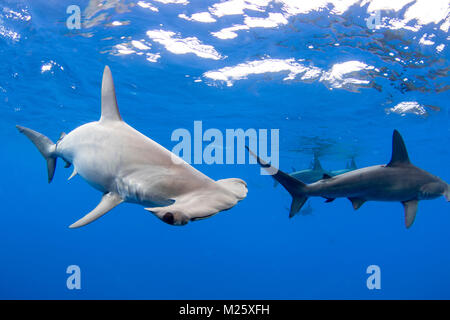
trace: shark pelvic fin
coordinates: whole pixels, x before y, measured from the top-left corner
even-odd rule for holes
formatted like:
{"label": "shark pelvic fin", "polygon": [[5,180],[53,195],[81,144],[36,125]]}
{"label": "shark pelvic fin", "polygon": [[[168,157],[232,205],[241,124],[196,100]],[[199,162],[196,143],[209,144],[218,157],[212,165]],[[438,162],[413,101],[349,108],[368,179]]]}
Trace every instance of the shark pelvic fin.
{"label": "shark pelvic fin", "polygon": [[354,210],[358,210],[366,201],[366,200],[359,198],[348,198],[351,202],[353,206]]}
{"label": "shark pelvic fin", "polygon": [[74,169],[71,175],[68,179],[69,180],[70,180],[77,175],[77,171],[75,167],[74,168]]}
{"label": "shark pelvic fin", "polygon": [[389,167],[405,165],[410,164],[410,162],[407,150],[404,142],[402,137],[398,131],[394,130],[393,134],[392,147],[392,156],[390,162],[385,166]]}
{"label": "shark pelvic fin", "polygon": [[57,145],[66,135],[66,133],[65,132],[61,132],[60,136],[56,143]]}
{"label": "shark pelvic fin", "polygon": [[71,228],[76,228],[81,227],[90,223],[94,221],[102,216],[111,210],[118,205],[123,202],[123,199],[117,194],[110,192],[104,194],[101,201],[96,208],[79,220],[68,227]]}
{"label": "shark pelvic fin", "polygon": [[412,200],[403,202],[402,203],[404,207],[405,215],[405,224],[406,228],[410,228],[413,223],[415,219],[416,214],[418,207],[418,200]]}
{"label": "shark pelvic fin", "polygon": [[101,97],[101,115],[100,122],[107,121],[122,121],[122,119],[118,109],[114,85],[113,81],[112,74],[109,67],[105,65],[102,82]]}

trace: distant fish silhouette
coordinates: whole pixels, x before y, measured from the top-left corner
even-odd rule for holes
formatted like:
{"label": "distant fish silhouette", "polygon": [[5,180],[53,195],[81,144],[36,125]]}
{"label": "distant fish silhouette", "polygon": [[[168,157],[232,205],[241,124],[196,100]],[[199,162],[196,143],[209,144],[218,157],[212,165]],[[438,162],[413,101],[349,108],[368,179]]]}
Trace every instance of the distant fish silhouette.
{"label": "distant fish silhouette", "polygon": [[[289,175],[307,183],[312,183],[322,179],[323,175],[326,174],[331,174],[331,172],[326,171],[323,169],[321,164],[318,158],[317,154],[315,154],[310,168],[298,171],[295,171],[289,174]],[[275,187],[279,184],[276,180],[274,183],[274,187]]]}

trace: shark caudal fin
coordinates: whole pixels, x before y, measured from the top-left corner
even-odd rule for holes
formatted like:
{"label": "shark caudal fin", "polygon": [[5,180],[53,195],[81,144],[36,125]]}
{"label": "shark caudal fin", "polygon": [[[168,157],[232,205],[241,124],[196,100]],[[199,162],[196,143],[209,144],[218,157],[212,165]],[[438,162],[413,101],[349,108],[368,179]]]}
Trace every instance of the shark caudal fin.
{"label": "shark caudal fin", "polygon": [[48,180],[49,184],[52,181],[56,167],[56,163],[57,157],[55,153],[56,149],[56,145],[47,137],[31,129],[16,125],[16,128],[22,133],[30,139],[30,140],[38,149],[47,162]]}
{"label": "shark caudal fin", "polygon": [[305,193],[305,190],[307,186],[306,184],[284,172],[272,166],[261,159],[246,146],[246,148],[252,156],[256,158],[258,163],[268,172],[270,173],[275,180],[285,187],[285,188],[291,195],[293,199],[291,204],[289,216],[291,219],[297,213],[298,213],[308,198]]}

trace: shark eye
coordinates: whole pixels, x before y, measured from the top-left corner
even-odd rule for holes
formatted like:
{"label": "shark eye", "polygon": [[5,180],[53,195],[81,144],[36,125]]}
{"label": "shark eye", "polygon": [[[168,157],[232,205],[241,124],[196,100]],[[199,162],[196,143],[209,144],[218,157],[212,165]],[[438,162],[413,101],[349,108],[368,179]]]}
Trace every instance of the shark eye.
{"label": "shark eye", "polygon": [[174,223],[174,216],[171,212],[167,212],[167,214],[166,212],[162,218],[163,221],[168,224],[173,225]]}

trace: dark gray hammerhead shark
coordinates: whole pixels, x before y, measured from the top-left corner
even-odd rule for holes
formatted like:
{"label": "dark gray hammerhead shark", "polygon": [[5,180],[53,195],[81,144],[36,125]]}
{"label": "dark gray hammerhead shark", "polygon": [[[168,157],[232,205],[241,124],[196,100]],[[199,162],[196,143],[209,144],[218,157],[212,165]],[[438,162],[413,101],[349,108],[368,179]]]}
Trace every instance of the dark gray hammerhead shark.
{"label": "dark gray hammerhead shark", "polygon": [[398,201],[403,204],[405,213],[405,224],[407,229],[413,224],[416,214],[419,200],[428,200],[443,196],[450,202],[450,188],[448,184],[439,178],[411,164],[404,141],[398,131],[394,129],[393,136],[391,161],[386,165],[379,165],[362,168],[332,177],[325,173],[322,179],[308,185],[284,172],[273,167],[262,160],[247,147],[250,153],[257,159],[259,164],[269,172],[273,178],[286,188],[293,198],[290,210],[290,217],[294,216],[301,208],[309,197],[313,196],[327,198],[326,202],[332,202],[335,198],[346,197],[351,201],[354,209],[358,209],[367,201]]}

